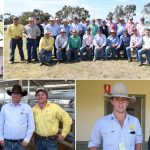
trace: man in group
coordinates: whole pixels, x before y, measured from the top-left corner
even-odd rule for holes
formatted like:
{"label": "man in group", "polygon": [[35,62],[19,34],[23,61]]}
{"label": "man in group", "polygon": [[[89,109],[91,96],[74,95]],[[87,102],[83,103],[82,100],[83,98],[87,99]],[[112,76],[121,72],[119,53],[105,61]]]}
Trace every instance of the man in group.
{"label": "man in group", "polygon": [[144,35],[145,25],[145,18],[143,17],[140,18],[140,23],[137,24],[137,29],[140,35],[143,36]]}
{"label": "man in group", "polygon": [[150,29],[146,28],[145,31],[145,36],[143,36],[143,40],[142,49],[138,51],[139,65],[140,66],[142,66],[144,61],[142,55],[145,54],[147,58],[147,64],[150,65]]}
{"label": "man in group", "polygon": [[8,36],[10,39],[10,60],[9,60],[11,65],[12,64],[13,64],[15,59],[14,57],[15,55],[15,51],[17,45],[18,47],[19,53],[21,61],[25,61],[25,59],[23,49],[23,38],[22,40],[24,29],[23,24],[22,26],[19,22],[19,18],[17,17],[13,17],[13,22],[12,24],[8,26],[7,31],[8,32],[6,32]]}
{"label": "man in group", "polygon": [[[59,26],[55,23],[55,19],[54,18],[50,18],[50,24],[47,24],[46,28],[45,26],[45,30],[47,30],[52,34],[50,35],[54,38],[54,42],[55,44],[56,37],[59,35],[60,31],[60,26]],[[57,50],[54,44],[54,54],[55,58],[57,58],[56,51]]]}
{"label": "man in group", "polygon": [[[61,141],[62,143],[65,139],[65,138],[70,131],[72,122],[72,120],[68,113],[63,110],[59,105],[49,102],[48,101],[48,92],[43,88],[38,88],[36,91],[35,96],[37,100],[37,104],[33,107],[33,110],[35,122],[35,142],[34,140],[36,150],[58,150],[57,145],[57,141]],[[59,129],[59,122],[62,122],[63,126],[63,127],[60,133]]]}
{"label": "man in group", "polygon": [[139,61],[138,55],[138,51],[142,48],[142,37],[138,32],[136,28],[133,28],[133,35],[131,37],[130,43],[130,47],[126,49],[127,53],[128,61],[131,62],[132,60],[131,52],[134,52],[136,55],[136,61]]}
{"label": "man in group", "polygon": [[78,51],[80,50],[81,44],[81,40],[80,36],[77,35],[77,30],[74,29],[72,32],[73,35],[70,36],[68,42],[68,46],[66,54],[67,58],[67,61],[69,61],[74,58],[76,61],[78,58]]}
{"label": "man in group", "polygon": [[111,34],[107,39],[107,45],[105,51],[105,60],[109,59],[108,58],[108,53],[112,52],[112,58],[115,59],[116,59],[117,49],[118,45],[120,44],[120,40],[118,36],[116,35],[116,31],[115,30],[111,30],[110,32]]}
{"label": "man in group", "polygon": [[101,60],[103,59],[103,57],[106,45],[107,42],[106,37],[103,33],[102,35],[102,28],[100,27],[98,31],[98,33],[99,34],[95,35],[94,39],[94,43],[93,41],[95,47],[94,52],[94,57],[93,61],[96,61],[99,55]]}
{"label": "man in group", "polygon": [[86,33],[83,37],[82,43],[82,47],[80,49],[80,57],[81,61],[84,60],[84,55],[83,57],[84,52],[86,52],[88,60],[89,59],[93,58],[92,57],[92,53],[93,43],[93,36],[89,33],[91,33],[91,30],[88,26]]}
{"label": "man in group", "polygon": [[123,32],[125,29],[126,25],[122,16],[120,19],[119,17],[119,23],[117,25],[117,35],[119,38],[122,34],[123,36]]}
{"label": "man in group", "polygon": [[54,46],[54,39],[55,38],[51,37],[50,33],[51,34],[48,30],[45,30],[44,33],[44,37],[41,38],[39,46],[39,54],[40,64],[41,66],[45,64],[45,65],[49,65],[51,61],[52,57],[52,50]]}
{"label": "man in group", "polygon": [[37,45],[38,41],[37,38],[40,37],[41,33],[41,32],[38,26],[34,24],[34,19],[31,17],[28,18],[28,23],[25,27],[26,40],[27,54],[28,55],[27,64],[32,62],[30,61],[33,59],[38,62],[37,51]]}
{"label": "man in group", "polygon": [[92,19],[92,24],[89,25],[89,26],[91,30],[91,35],[94,36],[97,34],[98,30],[98,25],[96,25],[96,23],[95,19]]}
{"label": "man in group", "polygon": [[129,35],[131,36],[133,34],[133,30],[136,26],[136,25],[133,21],[133,17],[130,17],[126,25],[126,29],[127,29]]}
{"label": "man in group", "polygon": [[122,83],[116,83],[112,88],[112,93],[106,94],[104,96],[106,101],[111,103],[113,107],[113,113],[106,116],[105,116],[97,121],[94,127],[89,141],[88,146],[91,150],[98,150],[101,145],[103,150],[141,150],[142,140],[142,133],[139,121],[136,117],[133,116],[128,114],[126,110],[129,104],[137,100],[136,99],[135,97],[129,97],[128,94],[128,90],[127,86]]}
{"label": "man in group", "polygon": [[65,35],[69,37],[70,35],[70,24],[69,26],[68,21],[69,20],[65,19],[64,18],[63,23],[60,27],[60,31],[62,29],[66,31],[65,34]]}
{"label": "man in group", "polygon": [[21,102],[22,97],[26,96],[27,95],[27,91],[23,91],[21,86],[19,85],[14,85],[12,89],[7,91],[7,94],[11,96],[11,102],[8,103],[4,105],[3,106],[1,110],[0,117],[0,144],[2,145],[3,149],[4,150],[25,150],[30,140],[35,129],[33,113],[31,108],[28,104]]}
{"label": "man in group", "polygon": [[61,29],[60,33],[61,34],[57,36],[55,42],[55,46],[57,49],[57,55],[58,63],[57,64],[61,63],[63,60],[63,62],[66,61],[66,50],[68,42],[68,36],[65,35],[66,31],[63,29]]}

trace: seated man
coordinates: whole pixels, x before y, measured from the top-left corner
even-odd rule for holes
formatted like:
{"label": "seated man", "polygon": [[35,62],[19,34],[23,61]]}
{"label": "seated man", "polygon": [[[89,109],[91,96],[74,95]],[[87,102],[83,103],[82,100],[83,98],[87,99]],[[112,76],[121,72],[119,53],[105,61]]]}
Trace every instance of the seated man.
{"label": "seated man", "polygon": [[93,42],[95,47],[94,52],[94,57],[93,61],[96,61],[98,57],[99,53],[100,55],[100,59],[104,58],[103,57],[106,44],[107,40],[106,41],[106,37],[103,33],[102,35],[102,28],[99,28],[98,33],[99,34],[96,34],[94,38],[94,42]]}
{"label": "seated man", "polygon": [[68,41],[68,36],[66,35],[65,34],[66,31],[63,29],[61,29],[60,33],[61,34],[57,36],[55,42],[55,46],[57,49],[56,53],[57,55],[58,63],[62,63],[61,62],[66,60],[66,56],[65,58],[66,54],[66,49]]}
{"label": "seated man", "polygon": [[39,53],[40,63],[41,61],[40,65],[47,64],[45,65],[50,64],[52,57],[52,51],[54,44],[54,38],[50,36],[50,32],[47,30],[45,30],[44,33],[44,37],[41,38],[39,48]]}
{"label": "seated man", "polygon": [[131,51],[136,53],[136,61],[139,61],[138,56],[138,52],[142,47],[142,36],[138,35],[140,34],[138,33],[136,28],[133,28],[133,35],[131,37],[130,44],[130,48],[128,48],[126,49],[127,53],[127,56],[130,63],[132,61],[131,52]]}
{"label": "seated man", "polygon": [[143,45],[142,49],[138,51],[139,65],[139,66],[143,66],[142,65],[144,61],[143,57],[142,56],[144,53],[146,55],[147,59],[147,64],[150,65],[150,29],[145,29],[145,36],[143,36]]}
{"label": "seated man", "polygon": [[75,61],[78,57],[78,51],[80,50],[81,44],[81,38],[77,35],[77,33],[78,35],[77,30],[74,29],[72,32],[73,36],[72,34],[69,38],[68,44],[68,48],[66,53],[67,57],[67,61],[70,61],[74,56]]}
{"label": "seated man", "polygon": [[80,49],[80,57],[82,62],[83,58],[84,60],[83,53],[86,52],[88,60],[89,59],[93,58],[92,57],[92,53],[93,41],[93,36],[89,33],[91,33],[91,30],[88,26],[86,33],[83,37],[82,46]]}
{"label": "seated man", "polygon": [[109,59],[108,58],[108,52],[112,52],[112,58],[115,59],[116,59],[116,54],[117,48],[116,50],[117,47],[120,43],[119,37],[116,35],[116,31],[115,30],[111,30],[110,32],[111,34],[107,39],[107,46],[105,50],[105,60]]}

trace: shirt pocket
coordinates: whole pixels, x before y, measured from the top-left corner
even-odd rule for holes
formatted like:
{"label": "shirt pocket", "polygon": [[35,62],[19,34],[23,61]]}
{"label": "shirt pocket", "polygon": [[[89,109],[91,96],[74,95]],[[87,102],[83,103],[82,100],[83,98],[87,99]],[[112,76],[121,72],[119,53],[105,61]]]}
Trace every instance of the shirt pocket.
{"label": "shirt pocket", "polygon": [[56,118],[55,115],[55,113],[53,112],[47,112],[46,115],[47,120],[51,122]]}
{"label": "shirt pocket", "polygon": [[129,144],[131,145],[135,145],[136,139],[136,135],[135,131],[133,131],[131,132],[133,133],[129,132],[129,141],[130,139]]}
{"label": "shirt pocket", "polygon": [[115,138],[114,132],[109,131],[105,131],[102,133],[103,139],[103,146],[112,146],[113,144],[113,140],[114,142]]}

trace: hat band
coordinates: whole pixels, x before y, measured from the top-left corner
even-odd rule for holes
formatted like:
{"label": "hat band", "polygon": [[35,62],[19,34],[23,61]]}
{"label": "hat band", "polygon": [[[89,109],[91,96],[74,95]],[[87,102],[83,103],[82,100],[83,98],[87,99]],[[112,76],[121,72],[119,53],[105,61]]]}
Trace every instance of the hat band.
{"label": "hat band", "polygon": [[112,97],[124,97],[128,98],[128,94],[124,93],[112,93]]}

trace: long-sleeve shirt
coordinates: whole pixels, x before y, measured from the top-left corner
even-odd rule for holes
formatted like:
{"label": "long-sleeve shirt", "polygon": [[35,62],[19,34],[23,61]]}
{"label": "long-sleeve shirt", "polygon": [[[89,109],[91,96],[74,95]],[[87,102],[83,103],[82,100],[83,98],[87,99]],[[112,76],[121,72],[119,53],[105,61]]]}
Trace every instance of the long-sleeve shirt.
{"label": "long-sleeve shirt", "polygon": [[59,105],[47,102],[46,106],[42,109],[37,105],[33,107],[33,111],[35,122],[35,133],[42,136],[52,136],[58,134],[59,128],[59,122],[60,120],[63,124],[63,128],[61,133],[65,138],[68,133],[69,133],[71,128],[72,120],[68,113],[63,110]]}
{"label": "long-sleeve shirt", "polygon": [[122,35],[124,30],[126,26],[125,24],[117,24],[117,35],[120,36]]}
{"label": "long-sleeve shirt", "polygon": [[93,43],[95,44],[93,45],[97,47],[106,46],[106,44],[107,40],[105,35],[103,33],[100,37],[99,34],[97,34],[94,38],[94,42]]}
{"label": "long-sleeve shirt", "polygon": [[143,36],[144,35],[145,25],[146,24],[142,24],[140,22],[137,26],[137,29],[140,35]]}
{"label": "long-sleeve shirt", "polygon": [[60,30],[63,29],[66,31],[65,34],[65,35],[69,37],[70,35],[70,25],[66,25],[65,27],[65,25],[61,25],[60,28]]}
{"label": "long-sleeve shirt", "polygon": [[108,46],[113,45],[118,46],[120,43],[119,37],[117,36],[114,37],[110,35],[107,39],[107,44]]}
{"label": "long-sleeve shirt", "polygon": [[96,25],[93,24],[89,25],[89,26],[91,30],[91,35],[94,36],[97,34],[98,30],[98,26],[95,24]]}
{"label": "long-sleeve shirt", "polygon": [[121,150],[121,148],[119,148],[119,145],[123,144],[125,148],[122,149],[129,150],[135,150],[135,145],[138,144],[142,143],[142,132],[139,121],[137,118],[128,114],[127,114],[124,122],[122,128],[120,125],[118,121],[115,117],[114,113],[111,114],[106,116],[98,120],[95,125],[92,131],[92,132],[88,145],[89,148],[95,147],[99,148],[100,144],[103,148],[101,149],[106,150]]}
{"label": "long-sleeve shirt", "polygon": [[68,36],[61,37],[63,36],[59,35],[56,37],[55,44],[55,45],[57,49],[60,48],[66,48],[68,43]]}
{"label": "long-sleeve shirt", "polygon": [[69,48],[73,48],[80,49],[81,45],[81,39],[78,35],[74,36],[73,35],[69,37],[69,41],[68,42]]}
{"label": "long-sleeve shirt", "polygon": [[32,25],[31,27],[28,23],[25,27],[25,33],[27,36],[27,38],[32,39],[37,39],[37,36],[38,38],[41,34],[41,32],[38,26],[36,25]]}
{"label": "long-sleeve shirt", "polygon": [[49,24],[47,26],[46,24],[45,30],[51,31],[50,32],[52,36],[56,36],[59,35],[60,31],[60,26],[59,26],[56,24],[53,25]]}
{"label": "long-sleeve shirt", "polygon": [[71,33],[74,29],[75,30],[79,33],[82,33],[82,25],[78,23],[79,24],[72,23],[70,27],[70,31]]}
{"label": "long-sleeve shirt", "polygon": [[92,47],[93,45],[93,36],[88,34],[85,34],[83,37],[82,43],[82,47],[86,47],[87,46]]}
{"label": "long-sleeve shirt", "polygon": [[54,44],[54,38],[53,37],[49,37],[48,40],[46,37],[42,37],[40,40],[39,46],[39,50],[43,50],[42,49],[49,51],[52,51]]}
{"label": "long-sleeve shirt", "polygon": [[130,36],[128,34],[127,36],[123,35],[120,37],[121,43],[122,45],[127,47],[130,46]]}
{"label": "long-sleeve shirt", "polygon": [[150,50],[150,36],[143,36],[143,48],[145,48],[149,50]]}
{"label": "long-sleeve shirt", "polygon": [[6,32],[9,38],[16,38],[14,37],[19,36],[22,37],[23,35],[24,29],[23,25],[19,24],[17,26],[14,24],[12,24],[8,26],[7,31],[8,32]]}
{"label": "long-sleeve shirt", "polygon": [[130,23],[129,21],[126,25],[126,28],[130,36],[131,34],[132,36],[133,31],[133,27],[134,29],[136,27],[135,23]]}
{"label": "long-sleeve shirt", "polygon": [[138,35],[132,35],[131,38],[130,43],[130,47],[134,46],[137,47],[142,47],[142,35],[141,37],[138,33]]}
{"label": "long-sleeve shirt", "polygon": [[27,104],[20,102],[16,107],[12,102],[7,104],[6,104],[2,107],[0,115],[0,140],[8,139],[13,140],[17,140],[22,139],[27,142],[29,142],[33,133],[35,129],[33,113],[31,107]]}

